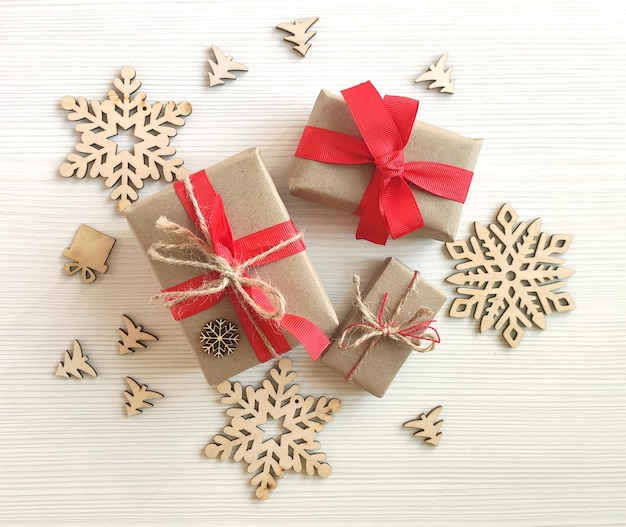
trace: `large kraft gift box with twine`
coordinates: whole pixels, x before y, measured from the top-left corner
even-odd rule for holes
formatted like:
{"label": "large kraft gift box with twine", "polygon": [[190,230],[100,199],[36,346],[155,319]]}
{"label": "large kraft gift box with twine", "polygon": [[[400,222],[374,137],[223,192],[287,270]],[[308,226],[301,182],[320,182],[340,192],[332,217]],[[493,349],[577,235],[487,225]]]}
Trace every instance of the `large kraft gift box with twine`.
{"label": "large kraft gift box with twine", "polygon": [[446,242],[454,241],[462,211],[483,139],[471,139],[432,125],[415,120],[419,102],[405,97],[381,97],[372,85],[368,82],[342,91],[343,98],[323,89],[318,96],[300,140],[290,172],[289,189],[291,194],[315,202],[356,214],[361,217],[356,237],[384,245],[388,236],[396,238],[410,233]]}
{"label": "large kraft gift box with twine", "polygon": [[439,335],[432,326],[434,317],[446,300],[445,295],[417,273],[395,258],[387,258],[372,281],[370,287],[361,293],[359,276],[353,276],[355,290],[354,309],[347,317],[328,350],[324,354],[321,360],[349,381],[353,382],[377,397],[382,397],[411,353],[430,351],[439,341]]}
{"label": "large kraft gift box with twine", "polygon": [[[161,297],[179,322],[209,384],[214,385],[258,364],[286,352],[301,342],[315,360],[330,343],[325,335],[331,335],[339,325],[336,314],[305,250],[302,234],[297,231],[256,148],[251,148],[218,163],[126,208],[124,214],[141,247],[150,255],[150,261],[162,288]],[[217,357],[203,349],[200,337],[206,322],[223,319],[236,325],[240,340],[233,353]]]}

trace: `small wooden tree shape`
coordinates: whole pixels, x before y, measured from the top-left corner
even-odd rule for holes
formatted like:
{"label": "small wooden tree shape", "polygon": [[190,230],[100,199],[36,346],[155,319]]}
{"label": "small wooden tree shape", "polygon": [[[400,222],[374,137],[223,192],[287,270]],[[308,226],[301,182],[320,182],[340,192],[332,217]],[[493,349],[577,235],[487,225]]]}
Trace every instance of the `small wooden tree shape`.
{"label": "small wooden tree shape", "polygon": [[106,273],[108,269],[106,262],[115,243],[115,239],[92,228],[86,225],[81,224],[77,231],[70,247],[64,250],[63,255],[73,260],[73,262],[69,262],[64,265],[64,274],[70,276],[82,270],[82,281],[85,283],[91,283],[97,279],[95,272]]}
{"label": "small wooden tree shape", "polygon": [[72,376],[79,379],[83,378],[82,372],[93,377],[97,377],[97,372],[88,362],[89,358],[85,355],[83,355],[81,346],[78,340],[73,340],[73,348],[71,352],[67,350],[64,353],[64,358],[58,365],[55,375],[60,377],[69,378]]}
{"label": "small wooden tree shape", "polygon": [[224,84],[224,79],[234,79],[238,78],[230,71],[248,71],[248,68],[244,65],[233,60],[232,56],[227,56],[216,46],[210,46],[216,60],[209,59],[210,72],[208,72],[209,80],[209,86],[212,87],[219,85]]}
{"label": "small wooden tree shape", "polygon": [[446,61],[448,57],[448,53],[446,53],[440,57],[436,64],[431,64],[426,72],[419,76],[415,81],[417,83],[427,81],[434,81],[427,87],[430,89],[441,88],[440,93],[455,93],[455,81],[450,79],[453,69],[451,66],[448,70],[445,70]]}
{"label": "small wooden tree shape", "polygon": [[143,331],[143,326],[135,324],[131,318],[126,315],[122,316],[126,327],[126,331],[119,327],[119,333],[122,340],[118,342],[119,355],[133,353],[139,349],[145,349],[147,345],[142,342],[145,341],[158,341],[158,339],[155,335]]}
{"label": "small wooden tree shape", "polygon": [[431,410],[426,414],[422,413],[417,419],[406,422],[403,426],[409,428],[414,428],[418,430],[413,435],[417,437],[423,437],[425,442],[434,446],[438,446],[440,441],[441,435],[440,429],[443,423],[443,420],[435,421],[443,406],[437,406]]}
{"label": "small wooden tree shape", "polygon": [[148,390],[148,385],[141,385],[131,377],[126,377],[126,381],[132,391],[124,391],[124,395],[127,401],[124,405],[128,417],[142,413],[142,408],[149,408],[154,407],[152,403],[148,402],[149,399],[163,398],[165,396],[159,392]]}
{"label": "small wooden tree shape", "polygon": [[293,49],[304,57],[308,51],[311,45],[309,42],[316,34],[316,32],[306,33],[311,27],[315,23],[320,19],[317,17],[312,17],[303,21],[295,20],[294,23],[288,23],[278,24],[276,28],[287,32],[291,34],[291,36],[283,37],[285,41],[295,44],[292,48]]}

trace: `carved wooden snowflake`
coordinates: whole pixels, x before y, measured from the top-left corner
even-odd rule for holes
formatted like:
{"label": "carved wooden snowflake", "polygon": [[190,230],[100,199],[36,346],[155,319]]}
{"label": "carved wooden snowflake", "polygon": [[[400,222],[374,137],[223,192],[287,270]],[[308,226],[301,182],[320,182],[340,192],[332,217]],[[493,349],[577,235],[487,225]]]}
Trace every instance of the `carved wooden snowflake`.
{"label": "carved wooden snowflake", "polygon": [[[271,379],[264,380],[262,387],[255,390],[250,386],[243,388],[240,383],[221,382],[216,389],[225,396],[220,400],[224,404],[237,406],[226,410],[231,419],[230,425],[224,426],[223,435],[216,435],[211,443],[206,446],[205,452],[208,457],[226,459],[232,456],[235,461],[247,462],[249,473],[257,472],[250,481],[256,487],[256,496],[260,499],[268,499],[271,490],[277,486],[277,478],[283,477],[285,470],[291,469],[298,473],[304,469],[309,476],[315,473],[324,478],[331,474],[331,466],[325,462],[326,454],[315,451],[321,447],[315,435],[324,428],[323,423],[332,421],[332,413],[341,410],[341,402],[337,399],[305,397],[299,394],[299,385],[289,385],[296,377],[296,373],[288,371],[292,365],[290,359],[282,358],[270,372]],[[263,427],[269,420],[277,420],[285,430],[278,438],[267,437]]]}
{"label": "carved wooden snowflake", "polygon": [[240,337],[236,325],[222,318],[218,318],[205,324],[201,333],[200,338],[203,350],[207,353],[211,354],[215,357],[221,357],[232,354],[238,345]]}
{"label": "carved wooden snowflake", "polygon": [[573,270],[559,266],[565,261],[553,254],[564,254],[570,246],[572,236],[560,234],[549,236],[541,231],[541,219],[536,219],[530,224],[523,222],[515,224],[519,217],[511,205],[505,203],[497,214],[497,224],[491,224],[488,228],[475,222],[476,236],[470,237],[469,242],[457,241],[445,244],[450,256],[456,260],[465,260],[454,267],[460,271],[448,277],[447,281],[456,285],[465,285],[469,287],[458,287],[457,292],[468,297],[455,299],[450,309],[451,317],[467,317],[473,313],[475,319],[481,318],[480,333],[493,327],[498,330],[504,327],[502,334],[506,342],[512,347],[517,347],[524,336],[523,327],[530,328],[533,324],[542,329],[546,329],[545,315],[549,315],[552,311],[564,312],[574,310],[575,304],[569,293],[556,291],[565,285],[561,280],[574,274]]}
{"label": "carved wooden snowflake", "polygon": [[[142,84],[135,77],[135,70],[128,65],[121,69],[121,77],[114,80],[115,90],[108,91],[108,99],[101,102],[95,99],[89,102],[83,97],[64,96],[61,102],[62,107],[70,112],[67,117],[71,121],[86,121],[76,125],[75,130],[81,134],[81,142],[75,145],[76,153],[68,154],[66,163],[61,164],[60,174],[65,177],[84,178],[87,174],[92,178],[103,177],[108,188],[114,187],[110,198],[119,200],[117,209],[121,210],[138,198],[136,190],[142,188],[146,179],[151,178],[157,180],[162,177],[169,182],[174,178],[181,179],[189,172],[182,165],[183,159],[169,157],[176,153],[175,148],[169,145],[170,138],[176,135],[176,129],[172,126],[182,126],[186,123],[181,116],[188,116],[193,110],[188,102],[175,103],[171,101],[164,105],[159,102],[152,104],[146,101],[146,94],[141,92],[135,94]],[[113,139],[121,130],[130,131],[137,142],[131,150],[122,148]]]}

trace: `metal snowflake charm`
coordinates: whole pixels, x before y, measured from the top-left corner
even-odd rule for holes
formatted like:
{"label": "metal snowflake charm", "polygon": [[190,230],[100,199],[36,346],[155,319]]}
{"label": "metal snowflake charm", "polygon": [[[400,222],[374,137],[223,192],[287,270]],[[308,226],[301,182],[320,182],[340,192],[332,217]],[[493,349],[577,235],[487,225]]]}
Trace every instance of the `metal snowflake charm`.
{"label": "metal snowflake charm", "polygon": [[510,347],[517,347],[524,336],[524,327],[529,328],[533,325],[546,330],[545,315],[549,315],[552,311],[563,312],[574,310],[575,304],[569,293],[558,290],[566,284],[561,280],[574,274],[573,270],[560,266],[565,260],[553,255],[566,253],[573,237],[560,234],[549,236],[541,231],[541,222],[539,218],[530,223],[523,222],[516,224],[518,215],[510,204],[504,204],[497,215],[497,224],[491,224],[488,228],[475,222],[476,236],[470,237],[469,242],[457,241],[445,244],[452,259],[464,260],[455,267],[459,272],[448,277],[447,281],[458,286],[457,292],[468,297],[455,299],[450,309],[450,317],[466,317],[473,314],[475,319],[480,319],[480,333],[493,327],[497,330],[504,328],[502,335]]}
{"label": "metal snowflake charm", "polygon": [[[226,459],[232,456],[235,461],[243,461],[248,464],[248,473],[255,473],[250,482],[256,487],[256,498],[267,499],[272,489],[276,488],[278,478],[282,478],[285,470],[291,469],[296,472],[305,471],[307,475],[317,474],[322,477],[330,476],[332,469],[326,461],[326,454],[317,451],[321,445],[316,439],[317,432],[323,431],[324,423],[334,420],[332,414],[341,410],[341,402],[337,399],[306,397],[299,394],[299,386],[291,383],[296,377],[296,373],[291,371],[292,362],[284,357],[270,372],[271,379],[264,380],[261,387],[255,390],[252,386],[243,387],[240,383],[222,382],[216,388],[223,396],[221,402],[232,407],[226,410],[232,421],[205,448],[205,453],[208,457]],[[268,436],[263,426],[272,420],[277,421],[285,430],[279,437]]]}
{"label": "metal snowflake charm", "polygon": [[[192,112],[191,104],[184,101],[177,104],[171,101],[166,104],[146,102],[146,93],[134,93],[142,86],[131,66],[124,66],[119,77],[114,80],[115,90],[108,91],[108,100],[100,101],[95,99],[89,102],[83,97],[64,96],[61,102],[62,107],[69,112],[68,117],[69,121],[86,121],[76,125],[75,130],[81,134],[81,140],[75,147],[76,152],[68,155],[67,161],[60,166],[60,174],[65,177],[75,176],[81,180],[88,174],[91,178],[104,177],[107,188],[113,188],[110,198],[118,200],[118,209],[122,210],[132,202],[138,199],[137,190],[142,188],[146,179],[158,180],[161,176],[169,183],[173,178],[182,179],[188,172],[180,158],[170,158],[177,152],[170,144],[170,138],[176,135],[175,126],[182,126],[186,123],[183,118]],[[122,131],[130,132],[136,144],[127,149],[115,142],[115,136]]]}
{"label": "metal snowflake charm", "polygon": [[203,349],[206,353],[210,354],[217,358],[232,354],[238,345],[240,338],[236,325],[221,318],[205,323],[203,330],[200,334],[200,338]]}

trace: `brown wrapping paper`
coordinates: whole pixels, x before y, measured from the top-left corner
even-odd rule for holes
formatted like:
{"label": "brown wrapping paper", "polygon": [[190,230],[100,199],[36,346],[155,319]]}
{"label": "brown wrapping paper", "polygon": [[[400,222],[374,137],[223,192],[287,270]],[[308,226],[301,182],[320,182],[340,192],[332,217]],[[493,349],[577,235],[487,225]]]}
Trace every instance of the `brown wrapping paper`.
{"label": "brown wrapping paper", "polygon": [[[412,350],[405,344],[388,339],[384,339],[369,353],[352,378],[353,382],[378,397],[383,397],[390,384],[411,353],[419,353]],[[373,279],[369,289],[363,292],[363,298],[373,312],[378,313],[384,293],[389,293],[387,304],[387,312],[393,312],[404,294],[413,277],[414,271],[395,258],[387,258],[378,273]],[[408,320],[422,307],[430,308],[434,317],[446,300],[445,295],[421,276],[400,315],[400,321]],[[345,378],[359,360],[369,345],[365,343],[351,351],[338,349],[337,337],[321,357],[322,361]],[[335,337],[339,336],[345,327],[358,321],[358,315],[353,310],[344,321]]]}
{"label": "brown wrapping paper", "polygon": [[[235,239],[288,220],[290,217],[261,158],[258,148],[250,148],[208,168],[206,172],[217,193],[222,194],[225,210]],[[179,322],[209,384],[214,385],[259,363],[229,299],[225,299],[208,309]],[[305,251],[254,269],[250,271],[279,289],[286,299],[287,312],[308,318],[321,328],[324,333],[331,335],[339,325],[336,314],[307,254]],[[167,235],[155,227],[156,219],[163,216],[195,232],[195,225],[180,202],[172,185],[150,197],[137,201],[124,210],[128,223],[145,252],[152,243],[163,239]],[[218,358],[203,352],[199,337],[205,323],[220,317],[236,324],[240,335],[240,342],[233,354]],[[148,258],[163,289],[174,286],[195,276],[194,271],[180,266],[164,264]],[[296,339],[287,333],[287,339],[293,348],[300,344]]]}
{"label": "brown wrapping paper", "polygon": [[[348,165],[331,164],[295,157],[292,166],[289,182],[290,194],[352,213],[357,208],[374,171],[374,164]],[[430,161],[448,164],[474,171],[483,139],[472,139],[416,120],[411,136],[404,150],[406,161]],[[462,203],[442,198],[421,190],[411,185],[412,190],[422,214],[425,226],[411,234],[448,242],[454,241],[463,207]],[[307,125],[318,127],[361,137],[357,127],[343,98],[322,89],[310,115]]]}

